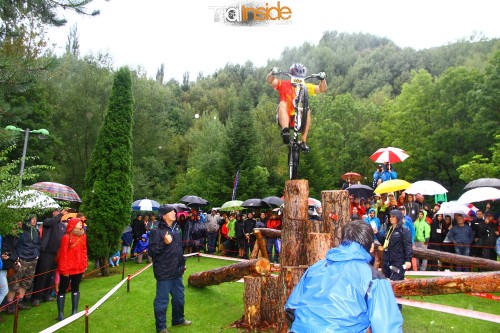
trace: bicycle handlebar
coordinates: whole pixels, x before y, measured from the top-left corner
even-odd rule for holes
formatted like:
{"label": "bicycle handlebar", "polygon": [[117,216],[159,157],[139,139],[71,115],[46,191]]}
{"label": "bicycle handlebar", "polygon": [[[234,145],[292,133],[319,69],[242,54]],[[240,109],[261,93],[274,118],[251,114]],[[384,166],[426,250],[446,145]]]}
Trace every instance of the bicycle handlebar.
{"label": "bicycle handlebar", "polygon": [[[307,80],[312,78],[321,79],[320,74],[318,73],[314,74],[312,74],[300,79]],[[285,75],[289,77],[290,78],[294,77],[293,75],[288,72],[281,72],[281,71],[273,75],[275,76],[280,75]]]}

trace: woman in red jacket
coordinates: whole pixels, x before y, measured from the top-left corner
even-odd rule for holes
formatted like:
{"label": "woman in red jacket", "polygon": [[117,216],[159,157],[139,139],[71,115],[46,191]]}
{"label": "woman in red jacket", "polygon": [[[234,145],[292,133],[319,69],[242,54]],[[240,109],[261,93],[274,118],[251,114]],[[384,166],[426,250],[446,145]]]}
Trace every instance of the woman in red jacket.
{"label": "woman in red jacket", "polygon": [[68,221],[66,232],[61,241],[58,259],[58,272],[60,276],[60,283],[57,297],[58,315],[57,320],[64,320],[64,313],[65,293],[71,281],[72,309],[72,315],[76,314],[80,296],[79,287],[83,273],[86,269],[88,265],[86,235],[83,228],[83,221],[78,218],[72,218]]}

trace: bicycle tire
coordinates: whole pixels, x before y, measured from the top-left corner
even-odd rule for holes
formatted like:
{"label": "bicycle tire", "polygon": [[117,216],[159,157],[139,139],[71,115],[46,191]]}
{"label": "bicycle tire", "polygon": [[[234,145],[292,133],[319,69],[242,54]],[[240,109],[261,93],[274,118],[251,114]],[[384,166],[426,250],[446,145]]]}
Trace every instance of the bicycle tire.
{"label": "bicycle tire", "polygon": [[308,104],[308,91],[306,86],[302,86],[299,91],[298,95],[296,99],[296,109],[294,130],[301,134],[304,132],[307,120]]}
{"label": "bicycle tire", "polygon": [[297,179],[298,177],[299,158],[300,154],[300,147],[298,143],[296,142],[291,142],[289,146],[288,162],[289,164],[289,177],[292,181],[292,179]]}

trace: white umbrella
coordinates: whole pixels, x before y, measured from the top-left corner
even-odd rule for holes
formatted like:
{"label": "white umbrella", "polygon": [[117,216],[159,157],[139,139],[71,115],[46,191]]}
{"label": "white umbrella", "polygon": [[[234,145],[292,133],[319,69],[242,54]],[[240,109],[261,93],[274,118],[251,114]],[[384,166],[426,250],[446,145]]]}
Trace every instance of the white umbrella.
{"label": "white umbrella", "polygon": [[468,215],[471,210],[472,209],[465,204],[455,201],[451,201],[449,202],[443,202],[440,206],[440,208],[436,214],[438,214],[449,215],[453,217],[454,214],[457,213],[464,215]]}
{"label": "white umbrella", "polygon": [[43,193],[39,191],[35,190],[24,190],[26,191],[19,192],[7,198],[7,200],[13,203],[7,207],[10,208],[17,209],[22,208],[32,209],[31,208],[39,209],[60,208],[59,204],[55,200]]}
{"label": "white umbrella", "polygon": [[428,180],[421,180],[423,181],[418,181],[411,184],[405,191],[405,193],[412,194],[417,194],[419,193],[423,195],[430,195],[443,194],[448,192],[449,191],[440,184],[436,182]]}
{"label": "white umbrella", "polygon": [[461,203],[468,203],[485,201],[490,200],[495,200],[500,198],[500,190],[492,187],[478,187],[480,188],[475,188],[464,193],[457,201]]}

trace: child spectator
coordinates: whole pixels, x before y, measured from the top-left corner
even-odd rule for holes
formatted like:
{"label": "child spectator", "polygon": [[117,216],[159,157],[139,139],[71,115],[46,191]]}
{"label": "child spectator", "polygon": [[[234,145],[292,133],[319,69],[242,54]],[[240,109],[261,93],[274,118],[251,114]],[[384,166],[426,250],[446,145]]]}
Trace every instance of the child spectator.
{"label": "child spectator", "polygon": [[133,235],[132,228],[129,224],[124,230],[121,237],[122,243],[122,250],[123,260],[126,262],[130,256],[131,252],[131,248],[133,241]]}
{"label": "child spectator", "polygon": [[111,267],[119,267],[120,257],[120,252],[118,249],[116,252],[111,255],[109,259],[109,263]]}
{"label": "child spectator", "polygon": [[136,262],[141,265],[143,257],[146,256],[147,260],[147,264],[151,262],[151,258],[148,254],[148,249],[149,243],[148,236],[147,234],[143,234],[141,238],[137,244],[134,250],[134,255],[136,258]]}

